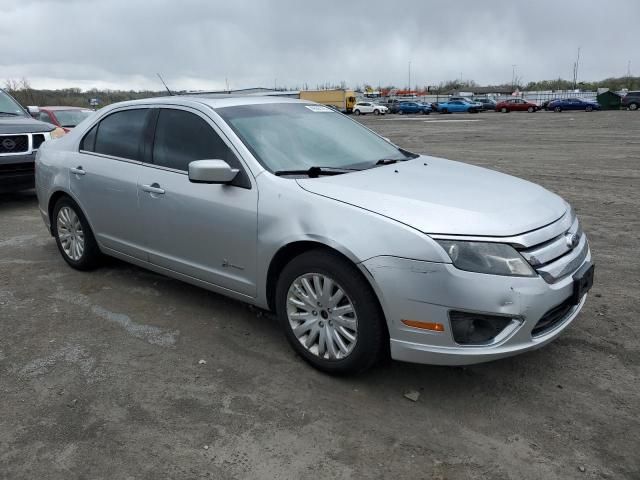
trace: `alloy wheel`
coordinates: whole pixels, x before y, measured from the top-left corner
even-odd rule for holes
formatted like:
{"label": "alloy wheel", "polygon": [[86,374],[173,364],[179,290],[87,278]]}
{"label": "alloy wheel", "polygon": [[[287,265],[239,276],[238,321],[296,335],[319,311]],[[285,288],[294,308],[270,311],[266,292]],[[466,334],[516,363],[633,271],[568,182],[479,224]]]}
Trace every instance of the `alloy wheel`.
{"label": "alloy wheel", "polygon": [[57,217],[57,232],[62,249],[67,257],[74,261],[80,260],[83,256],[85,245],[85,238],[80,219],[74,210],[67,206],[63,206],[59,211]]}
{"label": "alloy wheel", "polygon": [[358,330],[358,322],[354,304],[341,286],[331,278],[326,275],[317,273],[309,273],[296,278],[289,288],[287,295],[287,316],[293,333],[303,347],[312,354],[320,358],[330,360],[338,360],[346,358],[353,350],[357,342]]}

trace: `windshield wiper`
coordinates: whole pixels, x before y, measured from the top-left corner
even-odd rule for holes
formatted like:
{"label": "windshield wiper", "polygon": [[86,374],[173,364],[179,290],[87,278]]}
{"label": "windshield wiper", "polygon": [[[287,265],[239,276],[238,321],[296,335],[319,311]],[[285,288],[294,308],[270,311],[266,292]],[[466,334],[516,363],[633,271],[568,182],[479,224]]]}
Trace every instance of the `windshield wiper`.
{"label": "windshield wiper", "polygon": [[305,170],[281,170],[273,172],[277,176],[300,175],[305,175],[311,178],[316,178],[320,176],[327,176],[338,175],[351,172],[353,171],[357,171],[357,169],[353,169],[336,167],[323,167],[313,166]]}
{"label": "windshield wiper", "polygon": [[18,113],[12,112],[8,112],[0,111],[0,115],[5,115],[18,116],[22,116]]}
{"label": "windshield wiper", "polygon": [[388,165],[396,163],[400,161],[405,161],[408,159],[381,159],[377,161],[376,161],[375,165]]}

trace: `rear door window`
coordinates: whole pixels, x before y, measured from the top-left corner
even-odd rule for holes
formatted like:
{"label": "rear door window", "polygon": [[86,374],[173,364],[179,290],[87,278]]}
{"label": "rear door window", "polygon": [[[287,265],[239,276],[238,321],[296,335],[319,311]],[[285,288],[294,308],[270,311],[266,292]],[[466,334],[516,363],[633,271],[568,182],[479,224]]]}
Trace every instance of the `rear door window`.
{"label": "rear door window", "polygon": [[[94,152],[117,157],[138,161],[142,161],[143,155],[143,138],[149,109],[131,109],[113,113],[102,120],[99,124],[95,135]],[[89,146],[90,135],[93,134],[91,130],[82,142]]]}

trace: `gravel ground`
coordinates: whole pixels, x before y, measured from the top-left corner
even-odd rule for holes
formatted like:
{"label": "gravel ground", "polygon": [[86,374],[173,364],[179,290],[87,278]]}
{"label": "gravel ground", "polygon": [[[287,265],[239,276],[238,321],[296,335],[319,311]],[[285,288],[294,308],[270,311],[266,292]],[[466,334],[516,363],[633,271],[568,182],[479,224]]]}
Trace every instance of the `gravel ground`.
{"label": "gravel ground", "polygon": [[[240,303],[114,260],[95,272],[81,273],[66,267],[41,222],[33,193],[0,196],[0,478],[7,479],[309,478],[516,479],[640,479],[640,351],[639,347],[640,207],[640,114],[632,112],[540,113],[361,118],[362,122],[407,149],[485,166],[529,179],[557,192],[574,205],[589,236],[596,263],[596,284],[582,314],[558,340],[541,350],[509,359],[462,369],[389,362],[357,378],[334,378],[318,373],[294,356],[272,318]],[[420,394],[415,402],[404,397],[411,390]]]}

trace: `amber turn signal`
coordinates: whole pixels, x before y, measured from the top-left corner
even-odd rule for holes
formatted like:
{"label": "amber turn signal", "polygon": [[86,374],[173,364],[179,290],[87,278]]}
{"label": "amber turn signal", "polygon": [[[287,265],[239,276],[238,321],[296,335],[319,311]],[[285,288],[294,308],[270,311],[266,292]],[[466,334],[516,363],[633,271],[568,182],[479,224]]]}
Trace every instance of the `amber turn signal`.
{"label": "amber turn signal", "polygon": [[426,322],[411,320],[407,320],[403,319],[402,322],[404,324],[411,327],[439,332],[444,332],[444,325],[440,323],[430,322]]}

